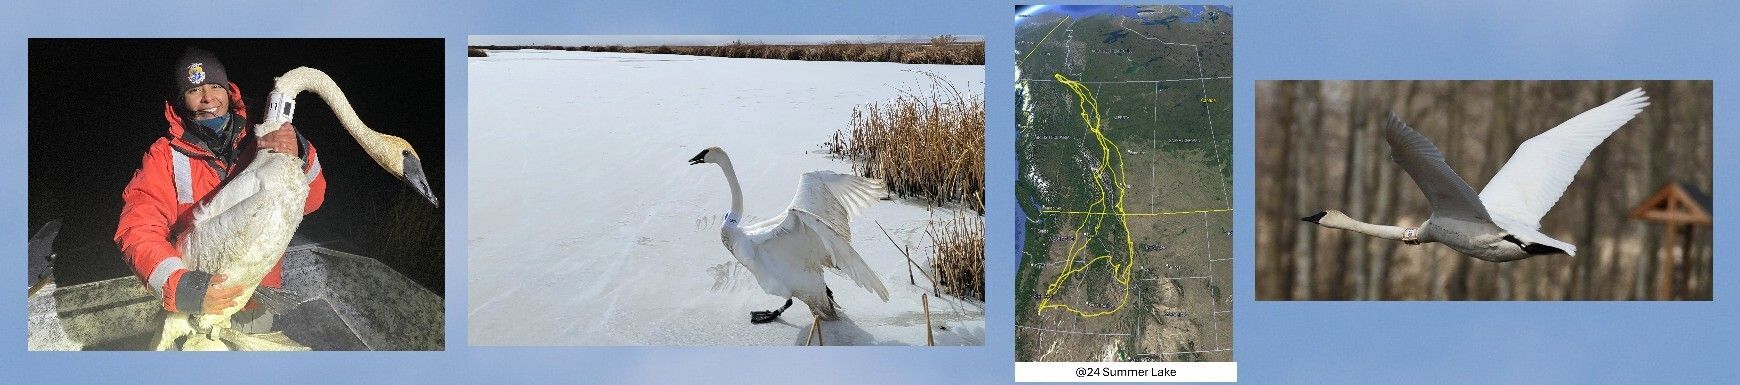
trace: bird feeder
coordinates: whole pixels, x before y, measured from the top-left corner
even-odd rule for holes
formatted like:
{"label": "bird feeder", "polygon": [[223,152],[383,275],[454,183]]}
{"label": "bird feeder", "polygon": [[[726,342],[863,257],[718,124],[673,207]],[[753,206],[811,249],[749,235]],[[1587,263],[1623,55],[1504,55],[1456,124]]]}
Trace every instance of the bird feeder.
{"label": "bird feeder", "polygon": [[1710,196],[1703,193],[1697,188],[1684,182],[1678,182],[1665,185],[1633,209],[1629,216],[1634,219],[1663,223],[1667,229],[1660,260],[1664,261],[1656,271],[1655,299],[1678,299],[1684,296],[1687,285],[1683,284],[1690,277],[1692,264],[1685,262],[1693,248],[1696,227],[1708,227],[1712,225],[1712,201]]}

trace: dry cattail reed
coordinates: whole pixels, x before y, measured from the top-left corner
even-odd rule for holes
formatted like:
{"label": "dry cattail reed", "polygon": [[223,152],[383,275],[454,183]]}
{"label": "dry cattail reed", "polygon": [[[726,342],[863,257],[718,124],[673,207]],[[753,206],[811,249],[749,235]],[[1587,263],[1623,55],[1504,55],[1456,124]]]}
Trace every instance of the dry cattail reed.
{"label": "dry cattail reed", "polygon": [[926,229],[926,233],[932,241],[935,250],[930,263],[939,287],[943,294],[964,298],[972,298],[983,302],[985,293],[984,278],[984,226],[982,217],[970,215],[960,218],[932,221]]}
{"label": "dry cattail reed", "polygon": [[832,153],[855,160],[855,167],[861,175],[884,180],[892,194],[924,200],[936,205],[958,202],[983,215],[984,209],[984,140],[985,128],[984,101],[982,95],[965,96],[956,88],[933,73],[921,72],[932,80],[929,94],[917,95],[907,92],[888,103],[872,103],[855,108],[849,130],[837,131],[826,147]]}

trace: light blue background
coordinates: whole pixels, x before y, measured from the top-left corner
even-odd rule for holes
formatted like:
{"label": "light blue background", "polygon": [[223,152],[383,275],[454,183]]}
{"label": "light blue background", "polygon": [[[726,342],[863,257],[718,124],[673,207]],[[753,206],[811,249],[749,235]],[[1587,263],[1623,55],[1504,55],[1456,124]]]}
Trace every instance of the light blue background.
{"label": "light blue background", "polygon": [[[0,5],[0,115],[0,174],[0,232],[18,237],[1,257],[0,286],[23,287],[26,90],[28,37],[447,37],[447,133],[448,179],[448,352],[330,352],[306,354],[160,354],[133,352],[25,353],[24,300],[0,295],[1,329],[0,383],[191,382],[232,380],[229,370],[267,382],[395,382],[808,383],[1000,383],[1012,380],[1011,281],[1013,274],[1011,87],[992,86],[987,94],[990,195],[988,346],[968,348],[473,348],[465,345],[466,91],[464,48],[467,34],[952,34],[987,36],[987,83],[1012,85],[1011,2],[890,1],[630,2],[489,2],[485,4],[434,4],[420,1],[132,2],[50,1]],[[1568,302],[1444,303],[1254,302],[1252,249],[1254,80],[1263,79],[1715,79],[1716,149],[1734,145],[1732,108],[1740,72],[1739,6],[1712,2],[1499,1],[1374,5],[1352,2],[1232,1],[1235,24],[1235,266],[1236,270],[1235,355],[1246,383],[1533,383],[1734,382],[1740,309],[1725,301],[1733,290],[1733,269],[1717,269],[1716,301],[1680,303]],[[1726,227],[1717,229],[1718,260],[1735,245]],[[1718,165],[1715,192],[1731,191],[1730,169]],[[1717,204],[1719,223],[1736,219],[1729,205]],[[1729,164],[1732,155],[1718,151],[1716,164]],[[79,103],[75,100],[37,100],[41,103]]]}

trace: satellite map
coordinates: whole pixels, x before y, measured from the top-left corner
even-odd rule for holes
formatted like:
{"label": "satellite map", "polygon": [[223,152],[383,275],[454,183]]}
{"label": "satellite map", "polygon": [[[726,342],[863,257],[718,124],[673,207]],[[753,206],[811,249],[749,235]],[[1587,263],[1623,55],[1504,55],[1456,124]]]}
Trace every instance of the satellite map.
{"label": "satellite map", "polygon": [[1016,281],[1016,360],[1032,362],[1233,361],[1231,232],[1232,54],[1233,13],[1223,6],[1043,6],[1021,10],[1016,17],[1017,187],[1020,261]]}

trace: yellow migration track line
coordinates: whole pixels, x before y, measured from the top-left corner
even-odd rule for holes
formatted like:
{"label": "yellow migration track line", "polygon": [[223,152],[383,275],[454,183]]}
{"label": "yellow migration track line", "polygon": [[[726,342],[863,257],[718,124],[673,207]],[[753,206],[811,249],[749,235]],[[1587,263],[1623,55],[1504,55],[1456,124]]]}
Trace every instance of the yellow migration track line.
{"label": "yellow migration track line", "polygon": [[[1088,206],[1087,219],[1075,228],[1077,236],[1067,248],[1067,257],[1063,271],[1055,281],[1048,286],[1037,310],[1041,315],[1047,308],[1059,308],[1087,318],[1117,313],[1128,303],[1129,289],[1134,263],[1134,242],[1129,236],[1123,201],[1125,194],[1124,166],[1118,146],[1101,132],[1102,121],[1097,100],[1088,87],[1061,74],[1054,74],[1054,79],[1071,89],[1077,96],[1081,117],[1088,129],[1095,137],[1102,150],[1099,167],[1092,170],[1095,190],[1100,193],[1099,199]],[[1050,304],[1050,297],[1056,294],[1070,276],[1083,271],[1103,259],[1112,270],[1114,280],[1123,286],[1118,304],[1111,309],[1096,311],[1081,310],[1067,304]],[[1122,265],[1116,263],[1111,255],[1098,256],[1076,267],[1075,262],[1076,255],[1087,250],[1088,234],[1098,235],[1104,216],[1115,215],[1119,228],[1125,232],[1126,260]],[[1103,212],[1107,203],[1104,173],[1110,173],[1112,187],[1116,189],[1115,200],[1112,204],[1113,212]],[[1086,232],[1081,231],[1091,222],[1093,230]]]}
{"label": "yellow migration track line", "polygon": [[1068,15],[1063,18],[1056,25],[1044,35],[1040,41],[1034,45],[1032,50],[1028,54],[1023,56],[1021,60],[1018,61],[1017,66],[1023,63],[1029,57],[1038,50],[1039,46],[1043,44],[1052,32],[1053,32],[1065,22],[1071,19]]}
{"label": "yellow migration track line", "polygon": [[1147,213],[1116,213],[1100,212],[1078,211],[1042,210],[1039,212],[1054,214],[1080,214],[1103,215],[1143,216],[1154,216],[1177,215],[1227,212],[1234,211],[1231,209],[1210,209],[1206,210],[1182,211],[1169,212]]}

